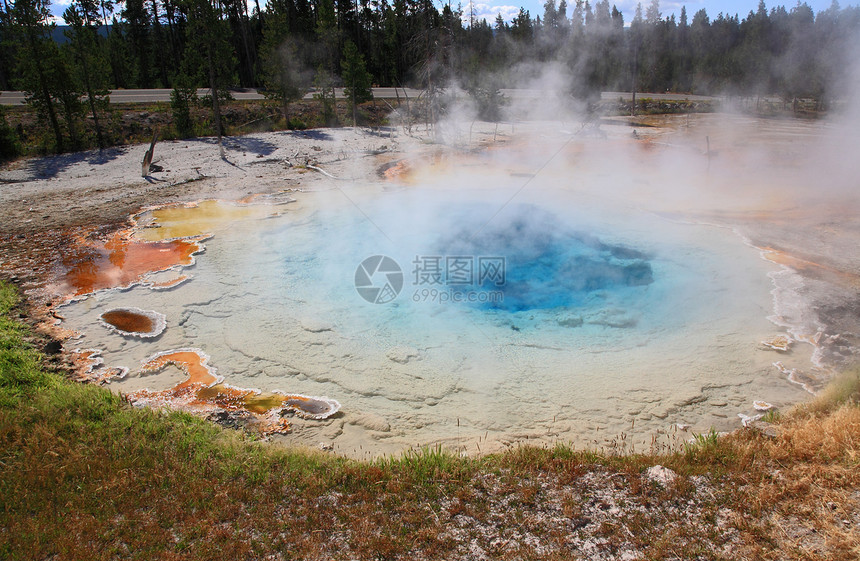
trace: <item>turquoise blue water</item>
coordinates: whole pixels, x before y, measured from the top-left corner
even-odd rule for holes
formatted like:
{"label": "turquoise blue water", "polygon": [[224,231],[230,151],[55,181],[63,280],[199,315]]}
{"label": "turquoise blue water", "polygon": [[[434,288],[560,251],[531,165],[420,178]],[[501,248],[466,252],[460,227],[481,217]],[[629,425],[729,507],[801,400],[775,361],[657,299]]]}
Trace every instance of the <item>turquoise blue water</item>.
{"label": "turquoise blue water", "polygon": [[[174,290],[157,293],[140,287],[90,298],[65,309],[68,327],[85,332],[80,346],[105,349],[105,364],[131,367],[128,379],[116,385],[123,391],[169,383],[134,372],[138,364],[154,352],[181,347],[201,348],[230,385],[330,397],[342,403],[342,417],[295,426],[311,445],[330,438],[343,453],[358,449],[391,452],[415,445],[456,440],[510,442],[531,438],[587,442],[598,431],[648,435],[675,422],[692,424],[703,431],[718,423],[727,424],[754,399],[769,397],[773,356],[758,350],[758,342],[773,333],[770,265],[729,230],[669,221],[638,209],[583,200],[558,190],[534,191],[509,203],[510,193],[451,189],[386,191],[357,187],[347,192],[307,193],[280,218],[240,222],[212,238],[190,271],[194,279]],[[169,328],[157,342],[129,341],[90,326],[104,307],[133,306],[165,313]],[[372,304],[356,287],[356,278],[367,279],[381,290],[396,287],[396,297]],[[387,256],[401,269],[399,286],[389,269],[377,270],[380,259],[370,259],[366,276],[356,274],[364,259]]]}
{"label": "turquoise blue water", "polygon": [[[639,217],[631,223],[616,215],[611,221],[585,213],[559,212],[544,204],[516,203],[499,208],[489,203],[456,197],[453,201],[429,194],[400,193],[365,202],[361,208],[338,204],[336,212],[316,211],[305,220],[287,221],[261,234],[261,246],[281,255],[280,279],[272,279],[273,286],[289,284],[291,293],[311,292],[324,297],[326,307],[354,308],[349,314],[371,321],[427,322],[421,329],[430,329],[439,318],[466,314],[473,322],[495,324],[507,322],[519,329],[549,323],[557,326],[633,327],[641,322],[655,328],[663,321],[682,319],[687,312],[678,309],[670,316],[655,309],[689,298],[689,291],[697,292],[709,279],[707,270],[691,268],[691,263],[678,258],[678,251],[701,252],[700,258],[710,270],[718,266],[702,248],[677,246],[677,240],[667,241],[656,238],[658,228],[670,236],[687,229],[652,216]],[[376,255],[390,256],[401,267],[403,282],[398,296],[388,304],[368,305],[354,289],[355,269],[363,259]],[[381,273],[373,279],[380,288],[387,281]],[[420,207],[420,216],[410,213]],[[642,238],[648,232],[654,239]]]}
{"label": "turquoise blue water", "polygon": [[[482,214],[480,205],[464,205],[444,212],[456,216],[461,229],[443,234],[436,253],[448,256],[464,256],[466,264],[475,264],[477,271],[472,283],[455,283],[450,286],[463,293],[472,288],[485,293],[500,292],[500,299],[479,298],[478,307],[514,312],[540,309],[564,311],[584,305],[590,296],[601,290],[618,290],[630,287],[645,287],[655,281],[648,253],[623,244],[608,244],[588,232],[579,231],[555,214],[536,205],[514,204],[486,224],[475,224],[469,217]],[[498,256],[504,269],[504,278],[494,272],[492,256]]]}

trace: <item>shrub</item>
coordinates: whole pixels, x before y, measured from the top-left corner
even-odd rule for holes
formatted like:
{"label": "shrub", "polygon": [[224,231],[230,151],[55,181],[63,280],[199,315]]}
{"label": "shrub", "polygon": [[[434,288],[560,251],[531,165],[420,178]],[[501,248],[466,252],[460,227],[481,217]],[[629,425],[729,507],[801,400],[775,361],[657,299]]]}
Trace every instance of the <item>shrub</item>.
{"label": "shrub", "polygon": [[194,131],[194,124],[191,117],[190,110],[191,106],[197,104],[196,89],[192,84],[190,79],[186,75],[181,75],[176,78],[173,91],[171,93],[171,103],[173,118],[173,122],[177,135],[181,138],[187,138],[195,136]]}
{"label": "shrub", "polygon": [[0,161],[4,161],[13,159],[21,154],[21,148],[16,133],[8,124],[6,120],[5,114],[0,107]]}

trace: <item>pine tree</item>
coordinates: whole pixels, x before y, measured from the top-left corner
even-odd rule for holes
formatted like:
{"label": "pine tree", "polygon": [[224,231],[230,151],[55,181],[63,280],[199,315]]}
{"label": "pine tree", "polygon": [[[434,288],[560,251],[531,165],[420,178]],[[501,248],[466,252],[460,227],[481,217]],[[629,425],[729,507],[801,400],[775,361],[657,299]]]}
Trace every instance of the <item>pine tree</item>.
{"label": "pine tree", "polygon": [[310,87],[311,75],[305,68],[300,59],[297,48],[292,41],[286,40],[278,46],[271,48],[263,57],[263,78],[266,89],[264,94],[267,98],[277,101],[280,105],[283,119],[286,125],[290,127],[289,105],[293,102],[301,99]]}
{"label": "pine tree", "polygon": [[56,70],[62,62],[59,50],[51,35],[54,24],[50,23],[50,3],[46,0],[16,0],[11,12],[12,31],[18,54],[17,68],[19,79],[18,86],[27,92],[27,103],[35,107],[40,117],[48,121],[54,135],[56,151],[62,152],[65,146],[57,110],[55,95],[59,85]]}
{"label": "pine tree", "polygon": [[14,68],[14,57],[15,53],[11,47],[12,35],[12,15],[8,9],[8,5],[5,1],[0,4],[0,90],[11,90],[11,77],[9,73]]}
{"label": "pine tree", "polygon": [[[197,74],[210,86],[213,115],[221,157],[225,158],[222,140],[224,134],[220,104],[222,98],[230,97],[226,88],[233,76],[234,64],[231,47],[227,39],[229,27],[221,19],[221,10],[214,0],[184,0],[182,7],[187,19],[186,33],[187,37],[185,68],[189,75]],[[194,54],[189,57],[189,52]]]}
{"label": "pine tree", "polygon": [[174,87],[171,93],[171,104],[174,128],[180,138],[189,138],[194,136],[194,125],[190,111],[191,107],[197,103],[197,89],[193,84],[192,80],[185,74],[180,74],[174,78]]}
{"label": "pine tree", "polygon": [[337,22],[333,0],[319,0],[317,12],[317,21],[315,31],[317,39],[321,44],[323,50],[324,64],[326,69],[330,72],[336,72],[336,64],[338,59],[337,54],[341,33],[337,26]]}
{"label": "pine tree", "polygon": [[159,80],[162,87],[169,85],[168,69],[169,61],[166,50],[167,43],[162,24],[157,0],[150,0],[149,4],[151,8],[151,19],[152,23],[151,28],[151,52],[157,66]]}
{"label": "pine tree", "polygon": [[502,13],[498,13],[494,23],[494,28],[497,33],[504,33],[508,28],[508,26],[501,14]]}
{"label": "pine tree", "polygon": [[49,60],[50,73],[54,84],[54,94],[60,105],[68,132],[72,150],[81,149],[82,141],[79,131],[79,122],[85,111],[85,107],[81,99],[84,92],[72,71],[73,67],[72,57],[67,50],[59,51],[59,55]]}
{"label": "pine tree", "polygon": [[112,78],[112,85],[116,88],[126,88],[134,86],[133,72],[131,68],[131,55],[129,43],[127,39],[127,26],[123,21],[119,20],[114,16],[109,27],[111,31],[107,37],[107,49]]}
{"label": "pine tree", "polygon": [[238,72],[240,84],[245,87],[253,85],[256,62],[256,50],[251,40],[252,38],[247,15],[247,2],[243,0],[223,0],[222,5],[230,26],[233,49],[239,56]]}
{"label": "pine tree", "polygon": [[528,45],[533,39],[533,32],[534,34],[533,24],[529,13],[530,12],[521,7],[518,15],[513,19],[510,27],[511,35],[517,40]]}
{"label": "pine tree", "polygon": [[323,119],[325,126],[333,126],[337,124],[337,116],[335,112],[335,101],[334,82],[331,74],[324,65],[320,64],[314,78],[314,87],[316,91],[314,98],[320,100]]}
{"label": "pine tree", "polygon": [[353,115],[353,127],[357,125],[357,104],[372,100],[373,96],[371,88],[373,79],[366,69],[364,58],[359,52],[355,44],[351,41],[347,41],[344,50],[344,58],[341,62],[342,78],[344,85],[344,94],[347,99]]}
{"label": "pine tree", "polygon": [[306,44],[298,39],[301,34],[299,24],[304,18],[300,17],[296,4],[291,1],[269,1],[267,16],[265,20],[263,43],[260,47],[261,59],[261,79],[265,87],[264,96],[279,103],[284,122],[288,127],[290,122],[289,107],[292,102],[301,99],[311,86],[313,74],[308,52],[312,49],[302,48]]}
{"label": "pine tree", "polygon": [[151,19],[145,0],[125,0],[125,8],[121,14],[124,21],[126,34],[126,43],[130,51],[134,78],[133,83],[140,88],[153,88],[152,75],[151,30]]}
{"label": "pine tree", "polygon": [[499,122],[502,118],[502,110],[505,100],[501,92],[501,80],[497,74],[492,72],[482,73],[476,69],[468,73],[468,78],[465,84],[465,88],[475,103],[477,118],[489,122]]}
{"label": "pine tree", "polygon": [[106,145],[99,119],[99,108],[104,109],[109,104],[106,71],[107,65],[100,48],[97,32],[99,18],[98,5],[91,0],[78,0],[65,10],[63,17],[70,29],[65,32],[70,41],[70,47],[73,53],[77,68],[77,74],[84,87],[91,115],[93,119],[99,148],[103,149]]}

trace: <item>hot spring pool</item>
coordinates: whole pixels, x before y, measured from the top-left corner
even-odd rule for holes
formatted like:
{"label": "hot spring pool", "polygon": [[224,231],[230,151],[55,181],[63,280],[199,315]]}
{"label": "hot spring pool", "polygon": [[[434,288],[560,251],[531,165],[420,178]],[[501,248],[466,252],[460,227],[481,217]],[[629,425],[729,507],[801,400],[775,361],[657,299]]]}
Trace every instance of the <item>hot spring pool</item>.
{"label": "hot spring pool", "polygon": [[[186,271],[194,278],[166,291],[141,286],[99,292],[61,308],[65,326],[80,333],[77,347],[101,349],[105,365],[129,367],[128,377],[110,383],[116,391],[164,390],[186,377],[177,367],[147,373],[139,366],[153,355],[175,349],[201,349],[229,386],[329,397],[341,403],[341,412],[325,420],[294,419],[291,439],[314,446],[323,441],[349,455],[392,453],[412,446],[440,443],[474,453],[525,440],[601,445],[608,439],[646,450],[654,438],[672,438],[675,424],[692,425],[691,431],[736,428],[739,412],[749,413],[754,398],[777,404],[798,400],[805,394],[771,365],[780,358],[759,343],[781,331],[765,318],[773,312],[771,272],[777,269],[728,229],[668,220],[645,211],[549,187],[508,202],[513,178],[499,177],[493,187],[384,190],[375,185],[296,195],[298,202],[281,207],[282,215],[206,222],[205,250]],[[98,323],[104,310],[124,307],[156,311],[166,317],[167,329],[155,339],[123,336]],[[142,230],[140,236],[171,237],[173,230]]]}

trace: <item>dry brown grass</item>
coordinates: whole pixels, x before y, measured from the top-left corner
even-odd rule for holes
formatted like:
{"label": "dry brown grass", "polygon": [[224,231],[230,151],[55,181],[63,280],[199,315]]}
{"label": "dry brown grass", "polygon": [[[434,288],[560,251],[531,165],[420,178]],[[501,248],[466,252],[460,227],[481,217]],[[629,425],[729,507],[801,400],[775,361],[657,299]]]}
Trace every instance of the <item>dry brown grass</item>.
{"label": "dry brown grass", "polygon": [[768,557],[782,559],[834,559],[855,560],[860,558],[860,408],[857,401],[860,396],[860,371],[853,369],[843,373],[817,398],[792,410],[779,423],[780,435],[772,439],[750,431],[739,432],[727,440],[741,469],[729,474],[733,484],[734,510],[744,507],[755,516],[757,525],[779,554]]}

